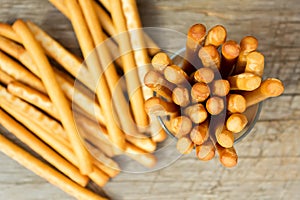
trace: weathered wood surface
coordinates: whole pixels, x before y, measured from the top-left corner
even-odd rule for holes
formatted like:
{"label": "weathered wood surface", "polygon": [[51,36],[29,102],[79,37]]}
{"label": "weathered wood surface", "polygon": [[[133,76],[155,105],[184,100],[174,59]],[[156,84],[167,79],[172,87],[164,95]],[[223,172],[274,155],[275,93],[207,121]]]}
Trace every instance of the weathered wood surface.
{"label": "weathered wood surface", "polygon": [[[199,22],[203,23],[210,27],[216,24],[223,24],[228,30],[230,39],[240,40],[243,35],[254,34],[259,40],[260,44],[259,48],[266,56],[266,76],[273,77],[278,77],[283,80],[286,88],[285,94],[279,98],[273,99],[265,103],[259,121],[250,135],[235,147],[240,155],[239,164],[235,169],[226,169],[220,166],[217,160],[206,163],[197,161],[193,155],[185,156],[170,166],[159,171],[145,174],[132,174],[122,173],[105,187],[107,194],[113,199],[171,199],[175,200],[190,199],[300,199],[300,190],[300,99],[300,3],[296,0],[277,0],[209,1],[187,0],[183,1],[159,0],[138,0],[144,26],[169,28],[184,33],[191,24]],[[45,0],[41,1],[37,0],[0,0],[0,21],[5,22],[12,22],[17,18],[29,19],[40,24],[43,28],[71,50],[79,53],[77,44],[69,22]],[[43,199],[73,199],[33,174],[2,154],[0,154],[0,199],[16,199],[20,200]],[[170,43],[170,48],[180,48],[184,41],[179,41],[174,37],[174,42]]]}

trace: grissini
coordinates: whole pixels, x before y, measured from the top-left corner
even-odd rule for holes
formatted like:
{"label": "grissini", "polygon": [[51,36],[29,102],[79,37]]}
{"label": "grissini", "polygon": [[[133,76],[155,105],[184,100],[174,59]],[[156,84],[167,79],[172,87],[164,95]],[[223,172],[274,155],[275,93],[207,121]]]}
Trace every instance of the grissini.
{"label": "grissini", "polygon": [[172,118],[170,121],[170,130],[174,135],[175,137],[180,138],[190,133],[190,132],[192,128],[192,122],[188,117],[184,116],[177,116],[179,117]]}
{"label": "grissini", "polygon": [[194,24],[194,25],[190,27],[187,34],[186,47],[185,55],[184,60],[182,65],[182,69],[188,74],[190,74],[199,66],[200,62],[198,56],[197,58],[197,54],[199,50],[201,47],[203,41],[204,41],[206,33],[206,27],[202,24]]}
{"label": "grissini", "polygon": [[224,99],[220,97],[214,96],[215,97],[210,97],[206,102],[206,108],[209,114],[210,113],[212,115],[217,115],[219,114],[224,110],[225,106]]}
{"label": "grissini", "polygon": [[206,38],[205,39],[204,46],[212,45],[216,47],[220,46],[221,45],[226,41],[227,33],[226,29],[221,25],[217,25],[213,27],[208,31]]}
{"label": "grissini", "polygon": [[0,35],[7,38],[17,42],[20,43],[21,43],[21,41],[17,34],[15,32],[9,24],[1,23],[0,24]]}
{"label": "grissini", "polygon": [[201,145],[209,139],[209,123],[207,119],[206,121],[198,125],[194,126],[190,133],[190,137],[194,144],[199,145]]}
{"label": "grissini", "polygon": [[178,139],[176,145],[176,149],[177,149],[179,153],[184,154],[188,154],[192,152],[194,146],[193,143],[189,137],[182,137]]}
{"label": "grissini", "polygon": [[151,97],[150,99],[146,100],[145,105],[145,110],[148,114],[149,115],[161,116],[174,115],[176,116],[178,114],[179,108],[177,105],[171,102],[167,102],[158,97]]}
{"label": "grissini", "polygon": [[237,90],[252,91],[259,87],[261,83],[261,77],[256,75],[252,73],[245,72],[245,73],[240,74],[232,76],[229,76],[228,79],[229,82],[231,87],[230,89],[233,90]]}
{"label": "grissini", "polygon": [[189,90],[185,87],[176,87],[172,92],[172,99],[174,103],[182,107],[183,107],[187,106],[190,102],[190,97]]}
{"label": "grissini", "polygon": [[70,195],[76,198],[80,199],[101,200],[105,200],[106,198],[100,196],[82,187],[75,183],[65,176],[60,173],[56,170],[33,156],[21,148],[11,142],[7,139],[1,134],[0,137],[0,150],[8,156],[12,158],[22,165],[36,174],[50,182],[52,184],[58,187]]}
{"label": "grissini", "polygon": [[238,94],[229,94],[227,97],[227,110],[232,113],[243,113],[246,109],[246,101],[244,97],[242,95]]}
{"label": "grissini", "polygon": [[192,102],[203,102],[208,98],[210,94],[210,90],[207,84],[206,84],[202,82],[198,82],[200,83],[196,83],[192,86],[191,91],[191,96]]}
{"label": "grissini", "polygon": [[204,143],[200,145],[196,145],[196,156],[197,156],[199,160],[206,161],[208,161],[214,158],[215,156],[215,147],[212,141],[208,138],[209,139],[204,142]]}
{"label": "grissini", "polygon": [[219,80],[214,80],[210,85],[210,91],[212,95],[220,96],[223,97],[227,95],[230,91],[230,85],[228,81],[224,79],[217,79]]}
{"label": "grissini", "polygon": [[68,103],[61,89],[56,80],[55,75],[51,66],[41,47],[34,37],[25,23],[21,20],[17,20],[13,25],[13,28],[22,40],[24,46],[29,52],[36,64],[41,75],[41,78],[46,89],[51,99],[55,106],[59,110],[59,114],[61,118],[61,121],[65,129],[68,134],[68,137],[76,156],[78,160],[79,164],[80,171],[84,174],[89,174],[92,170],[92,165],[89,154],[85,148],[82,140],[77,132],[74,122],[73,116],[71,110],[68,106]]}
{"label": "grissini", "polygon": [[281,95],[284,91],[284,86],[282,82],[278,79],[274,78],[269,78],[265,80],[261,83],[261,84],[256,90],[248,92],[243,92],[242,94],[244,97],[246,101],[246,107],[249,107],[262,101],[266,99],[271,97],[275,97]]}
{"label": "grissini", "polygon": [[34,151],[41,156],[47,161],[75,182],[76,182],[82,186],[86,186],[89,180],[88,177],[81,175],[78,169],[63,158],[37,138],[30,132],[16,121],[0,109],[1,126],[2,125],[9,131],[25,144],[27,145]]}
{"label": "grissini", "polygon": [[228,148],[232,147],[234,142],[234,137],[233,132],[230,131],[223,127],[223,125],[222,125],[216,129],[215,136],[217,140],[218,144],[219,144],[223,147]]}
{"label": "grissini", "polygon": [[153,57],[151,61],[151,63],[154,69],[160,72],[161,73],[163,73],[164,70],[167,66],[172,65],[172,62],[169,56],[164,52],[160,52],[153,56]]}
{"label": "grissini", "polygon": [[16,80],[5,72],[0,69],[0,82],[4,84],[5,85],[7,85],[12,82]]}
{"label": "grissini", "polygon": [[249,53],[246,58],[247,63],[246,64],[245,68],[245,72],[248,72],[253,73],[261,77],[263,75],[264,69],[264,56],[260,53],[255,51],[250,53]]}
{"label": "grissini", "polygon": [[221,55],[222,53],[221,62],[221,74],[223,78],[225,78],[230,75],[233,71],[235,66],[235,64],[240,53],[240,48],[239,44],[232,40],[227,40],[222,46]]}
{"label": "grissini", "polygon": [[193,122],[193,123],[198,124],[204,122],[206,120],[208,115],[206,110],[203,104],[194,104],[189,106],[184,109],[184,114],[190,118]]}
{"label": "grissini", "polygon": [[248,121],[247,117],[243,114],[237,113],[233,113],[235,114],[231,114],[226,121],[226,126],[227,130],[228,130],[234,133],[237,133],[243,130],[246,126],[248,122]]}
{"label": "grissini", "polygon": [[170,65],[165,68],[164,73],[165,78],[170,82],[177,85],[187,85],[189,80],[189,78],[188,76],[179,66],[175,65]]}
{"label": "grissini", "polygon": [[216,143],[216,148],[218,152],[219,156],[220,163],[224,166],[230,168],[236,166],[238,162],[238,157],[236,151],[234,147],[226,148],[222,147],[220,144]]}
{"label": "grissini", "polygon": [[213,68],[211,69],[216,69],[220,70],[220,68],[221,58],[219,53],[215,46],[211,45],[208,45],[201,48],[200,49],[198,53],[198,56],[201,61],[203,66],[206,67]]}
{"label": "grissini", "polygon": [[94,42],[90,33],[88,30],[88,25],[87,25],[79,5],[75,0],[65,1],[67,7],[70,12],[70,16],[71,22],[77,37],[82,52],[85,58],[86,58],[90,55],[89,59],[86,60],[88,69],[92,75],[92,77],[95,82],[99,81],[98,87],[96,87],[96,94],[106,120],[110,122],[106,124],[110,139],[116,148],[125,149],[125,139],[124,134],[121,130],[117,123],[118,123],[116,117],[113,112],[112,105],[112,97],[108,86],[107,81],[104,76],[99,77],[101,70],[100,65],[97,54],[90,54],[94,49]]}
{"label": "grissini", "polygon": [[167,137],[167,135],[166,133],[162,127],[159,121],[158,120],[157,116],[153,115],[149,115],[150,121],[150,129],[151,139],[155,142],[160,142],[164,141]]}
{"label": "grissini", "polygon": [[214,79],[214,71],[210,68],[205,67],[198,69],[194,74],[193,76],[194,80],[198,82],[202,82],[207,84],[213,81]]}

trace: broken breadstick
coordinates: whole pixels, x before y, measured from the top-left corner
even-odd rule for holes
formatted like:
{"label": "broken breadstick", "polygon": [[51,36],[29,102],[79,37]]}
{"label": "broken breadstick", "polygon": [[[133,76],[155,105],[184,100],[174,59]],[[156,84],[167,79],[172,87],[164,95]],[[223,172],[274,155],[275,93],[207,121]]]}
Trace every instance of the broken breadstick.
{"label": "broken breadstick", "polygon": [[232,167],[236,166],[236,165],[238,161],[238,157],[236,152],[234,148],[235,147],[225,148],[220,145],[221,144],[216,143],[216,148],[218,152],[219,156],[220,163],[224,166],[227,167]]}
{"label": "broken breadstick", "polygon": [[264,69],[264,56],[260,53],[255,51],[248,54],[246,59],[247,61],[245,68],[245,72],[249,72],[257,75],[261,77],[263,75]]}
{"label": "broken breadstick", "polygon": [[194,144],[198,145],[202,145],[209,137],[209,127],[208,129],[209,124],[208,121],[206,121],[198,125],[194,126],[190,134],[190,137]]}
{"label": "broken breadstick", "polygon": [[284,91],[284,87],[282,82],[278,79],[273,78],[269,78],[265,80],[261,83],[261,84],[256,90],[248,92],[243,92],[242,94],[246,100],[246,106],[249,107],[262,101],[266,99],[271,97],[275,97],[281,95]]}
{"label": "broken breadstick", "polygon": [[194,24],[194,25],[190,27],[187,34],[186,47],[185,55],[184,60],[182,65],[182,69],[188,74],[191,74],[199,65],[199,59],[197,56],[197,54],[199,50],[201,47],[203,41],[204,41],[206,33],[206,27],[202,24]]}
{"label": "broken breadstick", "polygon": [[172,91],[172,99],[174,103],[182,107],[183,107],[187,106],[190,102],[190,97],[189,90],[185,87],[179,87],[181,86],[177,87]]}
{"label": "broken breadstick", "polygon": [[165,78],[170,82],[177,85],[184,85],[188,84],[189,77],[188,76],[179,66],[175,65],[170,65],[165,68],[164,73]]}
{"label": "broken breadstick", "polygon": [[243,113],[246,109],[246,101],[244,97],[242,95],[238,94],[229,94],[227,97],[227,110],[232,113]]}
{"label": "broken breadstick", "polygon": [[167,54],[163,52],[160,52],[158,53],[152,58],[151,63],[154,69],[162,73],[163,73],[164,70],[167,66],[172,65],[172,62],[170,58]]}
{"label": "broken breadstick", "polygon": [[225,96],[229,93],[230,89],[230,85],[228,81],[224,79],[218,79],[220,80],[215,80],[211,83],[210,88],[211,93],[212,95],[221,96],[221,97]]}
{"label": "broken breadstick", "polygon": [[204,142],[204,143],[200,145],[196,145],[196,156],[197,156],[199,160],[206,161],[208,161],[214,158],[215,156],[215,147],[211,140],[209,139]]}
{"label": "broken breadstick", "polygon": [[261,83],[261,77],[256,75],[252,73],[245,73],[247,72],[240,74],[228,77],[228,81],[229,81],[231,88],[229,89],[233,90],[237,90],[252,91],[259,87]]}
{"label": "broken breadstick", "polygon": [[177,140],[176,149],[177,149],[179,153],[184,154],[188,154],[192,152],[194,146],[193,143],[190,138],[186,137],[182,137]]}
{"label": "broken breadstick", "polygon": [[247,117],[244,114],[236,113],[235,114],[231,114],[228,118],[226,122],[226,126],[227,130],[232,131],[230,132],[236,133],[241,132],[246,126],[248,122],[248,121]]}
{"label": "broken breadstick", "polygon": [[221,54],[222,52],[221,65],[221,74],[223,78],[225,78],[230,75],[233,71],[235,66],[236,61],[240,53],[240,48],[239,44],[232,40],[228,40],[222,45],[222,49]]}
{"label": "broken breadstick", "polygon": [[174,135],[175,137],[180,138],[190,133],[190,132],[192,128],[192,122],[188,117],[184,116],[177,116],[179,117],[172,118],[170,121],[170,130]]}
{"label": "broken breadstick", "polygon": [[227,33],[226,29],[221,25],[216,25],[209,30],[205,39],[205,46],[212,45],[216,47],[220,46],[221,45],[226,41]]}
{"label": "broken breadstick", "polygon": [[194,77],[193,75],[195,81],[200,82],[207,83],[205,84],[212,82],[214,79],[214,71],[210,68],[204,67],[199,69],[194,73]]}
{"label": "broken breadstick", "polygon": [[68,103],[61,89],[56,80],[55,75],[51,66],[41,47],[34,37],[25,23],[20,20],[18,20],[14,23],[13,28],[22,40],[23,44],[30,54],[35,62],[42,79],[44,85],[53,103],[59,112],[60,117],[63,125],[68,135],[69,140],[72,146],[74,152],[77,157],[79,164],[80,171],[84,174],[89,174],[92,170],[92,165],[89,153],[88,153],[83,144],[82,140],[77,132],[74,122],[73,116],[71,110],[68,106]]}
{"label": "broken breadstick", "polygon": [[200,83],[196,83],[192,86],[191,90],[191,94],[192,102],[203,102],[208,98],[210,94],[210,90],[208,86],[206,86],[208,85],[202,82],[198,82]]}
{"label": "broken breadstick", "polygon": [[205,121],[208,115],[206,110],[203,104],[198,103],[190,106],[184,109],[184,114],[190,118],[195,124],[197,124],[201,123]]}
{"label": "broken breadstick", "polygon": [[201,48],[200,49],[198,53],[198,57],[199,57],[201,61],[203,66],[215,69],[220,69],[220,65],[221,61],[220,55],[218,51],[215,46],[211,45],[208,45]]}
{"label": "broken breadstick", "polygon": [[1,110],[0,111],[0,117],[1,121],[0,124],[2,125],[9,131],[25,144],[27,145],[34,151],[59,170],[71,179],[79,184],[83,186],[86,186],[88,182],[88,177],[81,175],[78,169],[60,156],[50,148],[37,138],[30,132],[12,118],[6,114]]}
{"label": "broken breadstick", "polygon": [[48,181],[62,190],[76,198],[81,199],[100,200],[104,200],[106,199],[78,185],[62,174],[33,156],[21,148],[17,146],[0,134],[0,150],[8,156],[12,158],[25,167]]}
{"label": "broken breadstick", "polygon": [[212,115],[217,115],[221,113],[224,109],[225,108],[224,101],[222,98],[215,96],[214,97],[210,97],[207,101],[206,104],[206,108],[208,112]]}

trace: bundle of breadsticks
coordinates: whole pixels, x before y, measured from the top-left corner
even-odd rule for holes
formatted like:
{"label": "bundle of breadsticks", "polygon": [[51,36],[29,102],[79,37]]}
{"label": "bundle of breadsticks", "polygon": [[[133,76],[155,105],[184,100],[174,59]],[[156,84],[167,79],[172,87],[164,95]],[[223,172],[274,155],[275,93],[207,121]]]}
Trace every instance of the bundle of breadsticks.
{"label": "bundle of breadsticks", "polygon": [[144,80],[145,84],[155,92],[157,96],[149,98],[146,102],[145,107],[148,114],[159,116],[168,116],[169,120],[165,120],[165,124],[168,129],[177,139],[177,150],[183,154],[188,154],[195,148],[196,155],[200,160],[207,161],[215,157],[215,151],[218,152],[221,164],[227,167],[234,167],[237,163],[238,157],[234,146],[234,141],[237,134],[244,130],[248,123],[247,117],[244,113],[248,108],[270,97],[276,97],[283,93],[284,87],[280,80],[273,78],[262,79],[264,68],[264,58],[263,54],[257,51],[258,46],[258,42],[256,38],[252,36],[247,36],[242,39],[239,44],[235,41],[231,40],[226,40],[227,36],[226,29],[220,25],[215,26],[206,32],[206,27],[202,24],[195,24],[188,29],[185,53],[183,60],[182,66],[175,65],[167,54],[163,52],[156,54],[152,60],[153,69],[147,73]]}
{"label": "bundle of breadsticks", "polygon": [[[144,109],[145,100],[153,96],[153,92],[149,88],[141,86],[145,75],[150,68],[151,55],[155,54],[160,50],[151,39],[140,29],[142,26],[135,0],[118,0],[97,2],[93,0],[48,0],[70,20],[80,47],[83,57],[76,56],[69,51],[37,25],[29,21],[17,20],[11,25],[0,22],[0,124],[33,151],[40,155],[44,160],[43,162],[5,138],[1,132],[0,139],[0,150],[26,167],[71,195],[79,199],[105,199],[86,188],[90,180],[101,187],[111,178],[115,177],[121,171],[118,163],[113,160],[114,156],[122,154],[131,158],[147,168],[153,167],[156,163],[156,159],[153,154],[156,148],[156,143],[163,141],[166,137],[166,133],[160,128],[156,117],[148,117]],[[128,74],[121,88],[117,86],[120,79],[117,67],[122,69],[124,74]],[[110,37],[120,34],[123,35],[110,40],[108,44],[103,41]],[[115,51],[119,52],[120,58],[113,60]],[[154,125],[149,127],[149,120]],[[96,47],[101,44],[101,49]],[[96,99],[92,98],[95,93]]]}

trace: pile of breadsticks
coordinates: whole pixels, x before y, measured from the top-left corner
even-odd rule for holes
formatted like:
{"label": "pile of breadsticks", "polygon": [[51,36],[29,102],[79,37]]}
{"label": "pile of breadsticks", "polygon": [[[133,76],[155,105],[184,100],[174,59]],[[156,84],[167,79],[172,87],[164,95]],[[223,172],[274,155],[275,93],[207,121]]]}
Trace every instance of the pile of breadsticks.
{"label": "pile of breadsticks", "polygon": [[221,163],[227,167],[232,167],[237,164],[238,156],[233,146],[236,134],[242,131],[247,126],[248,122],[247,116],[243,114],[247,108],[260,102],[270,97],[274,97],[283,93],[284,89],[282,82],[280,80],[273,78],[262,79],[264,68],[264,57],[261,53],[257,51],[258,43],[257,39],[252,36],[247,36],[242,39],[239,45],[236,41],[230,40],[226,40],[227,36],[226,30],[223,26],[219,25],[212,27],[206,34],[206,27],[202,24],[195,24],[188,30],[184,60],[181,66],[174,65],[166,53],[160,52],[153,57],[152,62],[154,69],[147,73],[144,80],[145,84],[154,91],[158,95],[147,100],[145,107],[146,111],[150,114],[158,116],[169,116],[169,121],[164,122],[169,131],[177,138],[177,148],[180,153],[185,154],[189,153],[195,148],[197,157],[201,160],[207,161],[212,159],[215,155],[217,149]]}
{"label": "pile of breadsticks", "polygon": [[[74,55],[33,22],[18,20],[11,25],[0,22],[0,124],[32,150],[42,157],[43,162],[10,141],[1,134],[0,139],[0,150],[26,167],[71,195],[79,199],[104,199],[85,187],[90,180],[101,187],[111,178],[116,176],[120,170],[119,165],[111,158],[117,155],[124,154],[148,168],[153,167],[157,161],[152,153],[156,148],[156,142],[162,142],[166,137],[166,133],[162,130],[151,135],[151,130],[158,130],[157,118],[149,118],[144,109],[145,99],[152,98],[153,92],[149,88],[140,86],[149,68],[150,57],[158,52],[158,48],[148,36],[141,29],[141,24],[135,0],[117,0],[97,2],[93,0],[50,0],[71,22],[82,53],[83,58]],[[125,78],[124,88],[116,87],[121,75],[117,73],[117,67],[122,69],[125,75],[130,72]],[[94,49],[110,36],[115,36],[122,33],[118,40],[110,40],[110,44],[104,43],[99,49]],[[117,61],[112,60],[113,55],[117,50],[121,56]],[[92,98],[87,94],[96,94],[96,100]],[[155,126],[148,127],[150,119]],[[81,83],[75,88],[75,81]],[[153,48],[146,49],[146,44]],[[130,33],[134,29],[134,36]]]}

